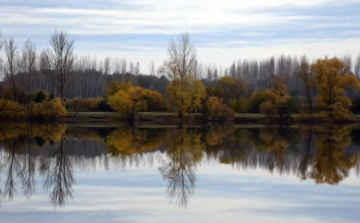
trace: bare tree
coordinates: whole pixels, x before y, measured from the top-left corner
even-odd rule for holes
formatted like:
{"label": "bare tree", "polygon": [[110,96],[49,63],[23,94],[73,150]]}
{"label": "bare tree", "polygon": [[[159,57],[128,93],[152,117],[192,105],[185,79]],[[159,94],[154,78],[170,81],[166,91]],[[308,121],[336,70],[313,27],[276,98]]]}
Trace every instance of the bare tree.
{"label": "bare tree", "polygon": [[28,39],[25,44],[23,51],[22,58],[22,63],[24,70],[27,75],[27,86],[28,94],[32,89],[34,76],[36,71],[36,48],[34,43],[29,39]]}
{"label": "bare tree", "polygon": [[16,79],[16,75],[19,69],[20,65],[18,58],[18,51],[17,47],[13,38],[10,38],[5,44],[5,46],[7,62],[6,66],[5,71],[6,78],[10,79],[10,80],[12,84],[14,100],[17,100],[17,95],[15,79]]}
{"label": "bare tree", "polygon": [[106,57],[103,64],[103,74],[108,75],[110,74],[111,64],[111,59],[110,57]]}
{"label": "bare tree", "polygon": [[3,69],[4,71],[3,66],[3,61],[1,55],[1,50],[3,46],[4,40],[3,42],[1,31],[0,34],[0,81],[3,74]]}
{"label": "bare tree", "polygon": [[303,82],[304,86],[304,90],[306,97],[309,111],[312,116],[313,114],[313,101],[311,93],[311,90],[313,86],[313,79],[311,75],[312,75],[310,71],[310,67],[305,56],[303,56],[301,60],[301,62],[299,76]]}
{"label": "bare tree", "polygon": [[162,66],[161,72],[165,73],[173,79],[178,78],[182,78],[188,75],[193,75],[196,73],[197,65],[197,59],[196,50],[192,42],[188,33],[180,34],[176,40],[171,39],[168,46],[168,55],[169,59],[165,62],[163,68]]}
{"label": "bare tree", "polygon": [[73,53],[74,47],[74,40],[70,40],[68,36],[65,32],[55,30],[54,34],[50,37],[50,43],[52,47],[52,51],[48,49],[42,53],[42,71],[48,80],[59,93],[62,100],[64,99],[64,91],[66,86],[68,82],[69,77],[74,65],[75,57]]}
{"label": "bare tree", "polygon": [[137,62],[134,68],[134,73],[135,75],[139,75],[141,71],[140,65],[139,62]]}
{"label": "bare tree", "polygon": [[149,72],[151,76],[155,76],[155,65],[153,61],[152,60],[149,66]]}
{"label": "bare tree", "polygon": [[123,58],[121,62],[121,70],[122,68],[121,73],[124,74],[127,72],[127,62],[125,58]]}
{"label": "bare tree", "polygon": [[355,74],[359,79],[360,75],[360,54],[359,54],[356,59],[355,63],[355,67],[354,70]]}

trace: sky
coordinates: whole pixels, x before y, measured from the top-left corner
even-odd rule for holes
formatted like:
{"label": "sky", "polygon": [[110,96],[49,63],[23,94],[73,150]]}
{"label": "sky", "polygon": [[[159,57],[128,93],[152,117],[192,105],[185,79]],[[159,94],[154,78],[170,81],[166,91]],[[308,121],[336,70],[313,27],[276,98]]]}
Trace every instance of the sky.
{"label": "sky", "polygon": [[39,50],[44,49],[49,46],[49,38],[55,29],[66,31],[70,37],[75,40],[75,52],[80,55],[91,55],[101,59],[107,56],[125,58],[129,60],[140,62],[143,74],[148,72],[148,65],[153,61],[157,67],[167,58],[166,48],[170,39],[175,37],[181,33],[188,32],[197,50],[199,62],[224,66],[230,65],[233,61],[241,59],[262,59],[273,55],[278,56],[282,54],[300,56],[305,54],[312,58],[327,56],[340,56],[349,54],[354,57],[360,53],[360,0],[247,0],[183,0],[179,1],[157,0],[64,0],[60,1],[38,0],[0,0],[0,29],[5,38],[14,37],[20,49],[28,37],[35,42]]}

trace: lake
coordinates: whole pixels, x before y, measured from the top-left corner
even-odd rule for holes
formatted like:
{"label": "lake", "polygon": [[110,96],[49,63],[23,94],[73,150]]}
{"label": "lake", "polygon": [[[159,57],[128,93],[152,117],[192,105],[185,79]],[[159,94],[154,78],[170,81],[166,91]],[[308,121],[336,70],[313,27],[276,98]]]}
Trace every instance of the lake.
{"label": "lake", "polygon": [[156,128],[152,126],[134,127],[118,127],[12,124],[0,125],[0,216],[0,222],[138,222],[315,222],[358,222],[360,218],[360,176],[360,128],[352,126],[339,126],[335,125],[291,128],[252,126],[219,126],[213,125],[195,128]]}

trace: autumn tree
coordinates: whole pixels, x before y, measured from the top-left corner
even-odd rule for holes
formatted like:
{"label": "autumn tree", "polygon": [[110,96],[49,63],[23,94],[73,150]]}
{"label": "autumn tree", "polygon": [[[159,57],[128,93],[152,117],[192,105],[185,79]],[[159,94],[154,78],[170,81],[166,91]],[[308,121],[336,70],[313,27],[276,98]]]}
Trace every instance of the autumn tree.
{"label": "autumn tree", "polygon": [[317,91],[317,96],[315,100],[316,104],[320,107],[324,109],[323,114],[332,120],[335,119],[349,119],[351,115],[349,108],[350,109],[352,102],[346,94],[346,90],[356,90],[360,88],[360,83],[354,75],[350,74],[349,75],[350,69],[345,63],[336,58],[331,59],[319,59],[316,63],[311,66],[311,70],[315,77],[315,87]]}
{"label": "autumn tree", "polygon": [[248,102],[248,112],[253,113],[260,113],[260,105],[267,100],[267,91],[263,89],[258,89],[260,90],[255,91],[251,96]]}
{"label": "autumn tree", "polygon": [[113,80],[109,83],[109,84],[107,88],[107,97],[109,97],[115,95],[118,91],[122,90],[126,90],[133,86],[131,82],[127,80],[123,80],[120,82]]}
{"label": "autumn tree", "polygon": [[197,82],[198,64],[196,57],[196,50],[189,36],[186,32],[185,34],[180,34],[176,40],[171,40],[168,46],[168,59],[160,69],[160,73],[168,75],[172,80],[167,89],[167,93],[170,103],[181,118],[186,111],[199,107],[198,102],[205,97],[205,90],[201,84],[202,83]]}
{"label": "autumn tree", "polygon": [[220,121],[233,120],[235,115],[235,112],[231,109],[222,103],[221,99],[218,98],[214,96],[210,96],[207,100],[206,105],[206,109],[207,119],[213,121]]}
{"label": "autumn tree", "polygon": [[260,105],[260,109],[262,113],[268,114],[276,114],[280,116],[280,120],[282,118],[285,112],[286,105],[289,101],[290,97],[287,92],[287,88],[284,82],[284,79],[276,75],[273,75],[272,84],[272,89],[266,91],[267,96],[267,100]]}
{"label": "autumn tree", "polygon": [[233,101],[237,101],[243,97],[244,97],[247,90],[247,84],[245,80],[241,79],[237,79],[230,77],[226,76],[228,77],[222,77],[218,82],[217,86],[219,95],[217,95],[218,97],[223,98],[224,102],[228,104],[230,104],[232,100]]}
{"label": "autumn tree", "polygon": [[133,87],[133,86],[126,90],[122,90],[118,91],[115,95],[109,97],[108,99],[108,103],[114,110],[119,112],[127,116],[130,116],[130,118],[134,118],[137,112],[140,111],[146,111],[147,107],[147,103],[144,97],[144,96],[146,92],[144,88],[140,87]]}
{"label": "autumn tree", "polygon": [[41,67],[42,71],[48,80],[55,89],[59,92],[61,100],[65,99],[64,98],[64,91],[69,81],[69,78],[74,65],[75,57],[73,53],[74,49],[74,40],[70,40],[68,36],[65,32],[55,30],[54,34],[50,37],[50,43],[53,50],[47,50],[42,53],[41,58]]}
{"label": "autumn tree", "polygon": [[188,76],[183,78],[178,78],[169,83],[167,90],[167,94],[169,101],[173,108],[178,114],[180,118],[189,110],[193,111],[200,108],[202,100],[206,97],[206,92],[202,82],[198,80],[194,80],[192,76]]}

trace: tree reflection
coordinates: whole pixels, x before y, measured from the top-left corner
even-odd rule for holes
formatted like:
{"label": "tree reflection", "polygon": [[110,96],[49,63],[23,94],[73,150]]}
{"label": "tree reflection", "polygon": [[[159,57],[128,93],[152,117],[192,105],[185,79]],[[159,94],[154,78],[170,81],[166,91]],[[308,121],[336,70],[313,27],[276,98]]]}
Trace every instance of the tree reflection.
{"label": "tree reflection", "polygon": [[45,189],[49,190],[51,202],[56,206],[63,206],[73,195],[73,187],[75,180],[73,173],[74,169],[85,170],[101,165],[106,169],[115,168],[120,164],[125,167],[133,165],[152,165],[154,160],[158,159],[160,164],[158,169],[163,178],[167,183],[167,192],[169,200],[185,208],[188,204],[191,196],[195,193],[196,177],[196,168],[199,163],[220,163],[244,169],[261,169],[272,173],[277,170],[281,175],[285,172],[293,174],[304,180],[309,179],[317,183],[336,184],[348,177],[350,169],[357,166],[359,161],[359,149],[351,143],[351,128],[344,126],[304,127],[288,129],[280,128],[236,128],[232,126],[213,125],[203,129],[149,129],[132,127],[127,129],[108,129],[104,131],[92,129],[74,128],[68,131],[65,125],[57,125],[36,126],[17,124],[12,124],[11,127],[0,127],[0,132],[4,133],[0,138],[0,170],[2,174],[0,193],[3,197],[11,200],[20,188],[22,193],[29,199],[35,192],[36,184],[36,174],[43,176]]}
{"label": "tree reflection", "polygon": [[189,197],[194,193],[196,177],[195,172],[196,163],[200,161],[202,158],[205,148],[201,141],[201,134],[196,132],[185,130],[173,131],[172,132],[167,142],[167,160],[165,160],[159,170],[165,180],[168,181],[168,187],[167,192],[170,200],[175,200],[177,204],[183,207],[186,207],[189,201]]}
{"label": "tree reflection", "polygon": [[21,167],[21,164],[16,153],[17,145],[17,140],[11,140],[10,144],[9,144],[7,156],[4,164],[4,168],[6,172],[6,178],[4,192],[4,196],[7,196],[11,201],[16,191],[16,187],[15,178],[17,177],[22,178],[23,174]]}
{"label": "tree reflection", "polygon": [[336,184],[348,176],[349,169],[353,167],[358,163],[359,159],[359,154],[351,154],[350,156],[346,156],[345,149],[350,146],[351,142],[351,138],[350,134],[351,130],[349,126],[327,126],[322,128],[318,128],[318,131],[322,133],[317,140],[317,153],[315,157],[312,166],[312,170],[310,176],[314,179],[316,183]]}
{"label": "tree reflection", "polygon": [[22,185],[24,192],[25,196],[29,199],[35,192],[35,187],[36,183],[35,178],[35,161],[33,153],[32,155],[32,150],[30,140],[27,140],[27,150],[24,156],[22,169],[23,169]]}
{"label": "tree reflection", "polygon": [[46,179],[44,185],[46,189],[52,189],[50,194],[50,198],[52,202],[55,206],[63,206],[68,198],[72,198],[72,186],[75,181],[72,171],[72,163],[69,156],[66,153],[63,142],[61,138],[59,147],[54,151],[51,157],[51,161],[47,173]]}

